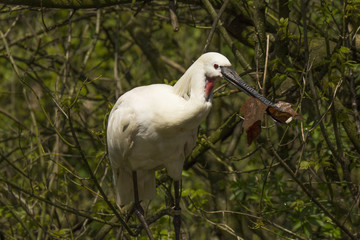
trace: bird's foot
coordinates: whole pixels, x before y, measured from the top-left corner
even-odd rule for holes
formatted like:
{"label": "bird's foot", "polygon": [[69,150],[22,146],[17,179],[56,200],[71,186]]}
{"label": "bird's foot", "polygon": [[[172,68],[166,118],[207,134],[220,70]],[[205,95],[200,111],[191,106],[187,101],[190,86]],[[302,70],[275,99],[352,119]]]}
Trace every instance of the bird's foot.
{"label": "bird's foot", "polygon": [[181,208],[179,207],[175,207],[174,210],[174,214],[173,223],[175,231],[175,238],[176,240],[180,240],[180,236],[181,220]]}
{"label": "bird's foot", "polygon": [[154,238],[150,230],[149,226],[146,221],[144,215],[144,210],[140,204],[141,203],[136,203],[134,209],[135,207],[135,211],[136,215],[140,221],[144,228],[150,240],[154,240]]}
{"label": "bird's foot", "polygon": [[136,202],[134,208],[136,212],[139,212],[143,217],[144,215],[144,210],[141,205],[139,201],[137,204]]}

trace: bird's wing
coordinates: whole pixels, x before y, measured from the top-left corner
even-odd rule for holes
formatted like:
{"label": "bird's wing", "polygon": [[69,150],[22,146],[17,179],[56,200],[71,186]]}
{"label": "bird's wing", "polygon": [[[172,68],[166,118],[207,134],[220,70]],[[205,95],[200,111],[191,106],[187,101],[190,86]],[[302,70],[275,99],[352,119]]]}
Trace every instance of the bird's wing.
{"label": "bird's wing", "polygon": [[125,163],[126,159],[132,148],[133,142],[133,138],[137,131],[136,123],[135,118],[135,114],[131,108],[123,105],[121,99],[116,103],[109,116],[107,131],[107,141],[108,149],[111,165],[116,168],[122,165],[129,165]]}
{"label": "bird's wing", "polygon": [[131,108],[124,104],[121,98],[120,98],[113,108],[109,116],[107,131],[107,144],[110,162],[113,171],[114,183],[117,201],[118,204],[126,204],[133,200],[132,170],[128,161],[128,156],[132,149],[134,136],[137,131],[136,123],[134,120],[135,114]]}
{"label": "bird's wing", "polygon": [[209,111],[211,106],[211,103],[206,102],[199,104],[195,102],[184,99],[175,93],[173,87],[162,84],[155,84],[136,88],[127,93],[126,99],[129,103],[136,113],[136,119],[139,125],[141,125],[146,129],[160,134],[164,136],[173,136],[178,135],[186,131],[190,131],[198,127],[201,121],[205,118]]}
{"label": "bird's wing", "polygon": [[189,135],[184,148],[185,157],[188,157],[192,152],[192,151],[196,144],[197,138],[198,129],[197,128],[192,131],[191,135]]}

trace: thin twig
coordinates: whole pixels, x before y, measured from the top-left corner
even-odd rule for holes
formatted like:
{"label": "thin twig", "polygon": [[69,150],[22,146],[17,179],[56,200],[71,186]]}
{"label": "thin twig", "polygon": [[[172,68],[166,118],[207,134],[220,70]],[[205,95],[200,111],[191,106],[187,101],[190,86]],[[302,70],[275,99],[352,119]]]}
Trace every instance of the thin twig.
{"label": "thin twig", "polygon": [[320,118],[312,127],[308,132],[309,133],[311,133],[322,121],[330,110],[332,106],[334,103],[337,92],[343,81],[343,79],[340,79],[340,80],[335,88],[333,95],[332,101],[330,103],[327,109],[322,115]]}
{"label": "thin twig", "polygon": [[73,214],[79,216],[91,219],[92,220],[106,224],[108,224],[114,227],[119,227],[122,225],[121,224],[109,222],[105,220],[95,217],[92,216],[76,209],[69,207],[68,205],[62,204],[61,205],[53,202],[45,198],[39,196],[14,184],[7,180],[2,178],[0,178],[0,182],[2,182],[6,184],[12,188],[16,189],[19,191],[45,203],[65,211]]}
{"label": "thin twig", "polygon": [[86,158],[84,153],[78,140],[77,135],[73,126],[72,119],[70,115],[71,111],[69,110],[68,114],[69,118],[69,121],[70,129],[74,139],[76,148],[77,148],[80,153],[82,159],[88,171],[96,186],[100,192],[101,195],[107,204],[111,209],[117,217],[122,225],[123,225],[130,235],[135,236],[135,235],[122,218],[119,214],[118,212],[108,199],[107,196],[100,185]]}
{"label": "thin twig", "polygon": [[175,32],[179,31],[179,25],[178,18],[176,12],[176,4],[174,0],[169,0],[169,10],[170,14],[171,24],[173,28],[174,33]]}
{"label": "thin twig", "polygon": [[[21,217],[17,216],[17,214],[13,211],[11,207],[5,207],[5,209],[7,209],[11,214],[21,225],[29,235],[27,236],[29,236],[31,240],[36,240],[36,238],[33,234],[31,230],[27,227],[27,224],[25,224]],[[0,204],[4,206],[5,206],[7,205],[0,200]]]}
{"label": "thin twig", "polygon": [[9,113],[6,111],[0,108],[0,114],[2,114],[11,119],[23,128],[30,132],[32,131],[22,122],[14,116]]}
{"label": "thin twig", "polygon": [[[70,19],[72,16],[69,17],[69,18],[60,23],[52,25],[53,26],[48,27],[48,29],[43,29],[36,32],[35,34],[33,33],[26,34],[20,38],[16,40],[9,42],[8,45],[10,47],[26,40],[34,37],[38,37],[43,34],[59,28],[59,27],[64,26],[68,24]],[[89,15],[85,15],[72,20],[73,23],[76,22],[89,18]],[[0,46],[0,51],[2,51],[7,48],[5,47],[7,46],[2,46],[1,48]],[[94,14],[90,14],[91,17]]]}
{"label": "thin twig", "polygon": [[29,88],[32,92],[36,98],[45,116],[50,124],[58,135],[62,140],[64,142],[68,145],[72,147],[75,146],[69,142],[65,139],[54,125],[47,113],[44,107],[40,102],[40,100],[38,96],[32,87],[26,82],[23,79],[11,53],[8,43],[4,35],[0,29],[0,36],[1,36],[5,46],[9,59],[16,74],[21,83]]}
{"label": "thin twig", "polygon": [[208,48],[210,45],[212,39],[220,18],[223,13],[225,10],[227,6],[230,1],[231,0],[225,0],[216,17],[213,21],[212,27],[207,39],[206,42],[205,46],[203,50],[203,53],[207,52]]}
{"label": "thin twig", "polygon": [[267,35],[267,39],[266,52],[265,63],[264,67],[264,71],[262,85],[261,87],[259,83],[259,86],[262,91],[262,95],[265,96],[266,96],[266,81],[267,73],[267,69],[269,54],[269,35]]}
{"label": "thin twig", "polygon": [[274,146],[271,146],[271,150],[274,155],[288,173],[290,176],[300,187],[310,199],[313,202],[323,211],[325,215],[329,217],[342,231],[350,237],[350,238],[355,240],[356,238],[350,231],[350,230],[340,223],[338,219],[329,212],[327,208],[318,201],[304,185],[301,181],[297,178],[292,170],[287,164],[278,154],[273,147]]}
{"label": "thin twig", "polygon": [[21,14],[22,16],[21,12],[19,12],[12,24],[11,24],[6,32],[5,31],[4,37],[6,38],[8,34],[9,34],[20,18]]}
{"label": "thin twig", "polygon": [[95,34],[92,43],[90,47],[86,53],[86,54],[83,61],[81,69],[81,72],[84,72],[86,65],[89,59],[95,48],[99,38],[100,29],[101,19],[101,9],[98,9],[97,12],[96,19]]}
{"label": "thin twig", "polygon": [[[245,58],[236,47],[234,43],[224,26],[222,26],[222,23],[220,19],[219,22],[218,27],[221,34],[225,40],[227,44],[233,51],[235,55],[244,69],[246,70],[250,70],[252,68],[251,67]],[[209,0],[202,0],[202,2],[204,6],[214,20],[216,20],[217,16],[217,14]]]}
{"label": "thin twig", "polygon": [[186,70],[185,68],[176,62],[167,57],[162,55],[161,57],[160,55],[161,60],[165,61],[163,62],[175,69],[180,73],[183,74]]}

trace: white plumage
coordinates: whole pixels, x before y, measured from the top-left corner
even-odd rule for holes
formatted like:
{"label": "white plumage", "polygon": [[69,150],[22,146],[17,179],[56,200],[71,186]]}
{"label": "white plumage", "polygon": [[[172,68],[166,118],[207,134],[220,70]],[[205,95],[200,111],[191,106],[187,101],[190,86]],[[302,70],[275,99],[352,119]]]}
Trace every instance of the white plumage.
{"label": "white plumage", "polygon": [[108,120],[107,137],[108,152],[113,171],[115,189],[118,204],[126,204],[134,200],[133,178],[132,173],[136,170],[139,200],[152,199],[156,193],[155,184],[155,171],[165,167],[169,175],[176,181],[180,180],[185,159],[191,152],[196,143],[197,130],[199,125],[209,113],[211,107],[212,91],[217,77],[222,77],[221,67],[231,65],[228,59],[219,53],[206,53],[193,63],[173,87],[165,84],[157,84],[135,88],[121,96],[113,107]]}

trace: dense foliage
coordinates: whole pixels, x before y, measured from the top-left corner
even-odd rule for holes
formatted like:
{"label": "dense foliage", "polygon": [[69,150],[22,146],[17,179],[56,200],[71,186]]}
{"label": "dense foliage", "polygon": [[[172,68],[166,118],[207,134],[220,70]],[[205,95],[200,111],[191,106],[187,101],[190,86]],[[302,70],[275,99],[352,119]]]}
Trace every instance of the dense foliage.
{"label": "dense foliage", "polygon": [[[43,0],[42,6],[20,6],[0,5],[0,239],[130,239],[131,233],[141,239],[147,238],[137,218],[127,215],[132,206],[125,206],[120,210],[115,204],[111,170],[106,151],[106,121],[112,105],[121,94],[134,87],[154,83],[173,84],[203,51],[216,51],[226,55],[248,83],[272,100],[289,102],[306,120],[280,125],[265,117],[261,136],[249,146],[242,128],[242,106],[248,97],[221,81],[215,91],[213,108],[207,120],[200,127],[197,146],[186,163],[182,183],[182,239],[356,239],[360,237],[359,185],[360,175],[360,118],[358,110],[360,90],[360,17],[359,12],[360,4],[357,0],[339,1],[320,0],[186,1],[176,1],[177,18],[169,13],[169,1],[136,1],[95,9],[53,9]],[[157,174],[157,197],[150,202],[144,202],[147,218],[152,222],[150,226],[156,239],[174,239],[171,208],[173,204],[172,181],[162,169]],[[125,220],[131,232],[127,231],[120,218]],[[215,21],[219,12],[219,22]]]}

